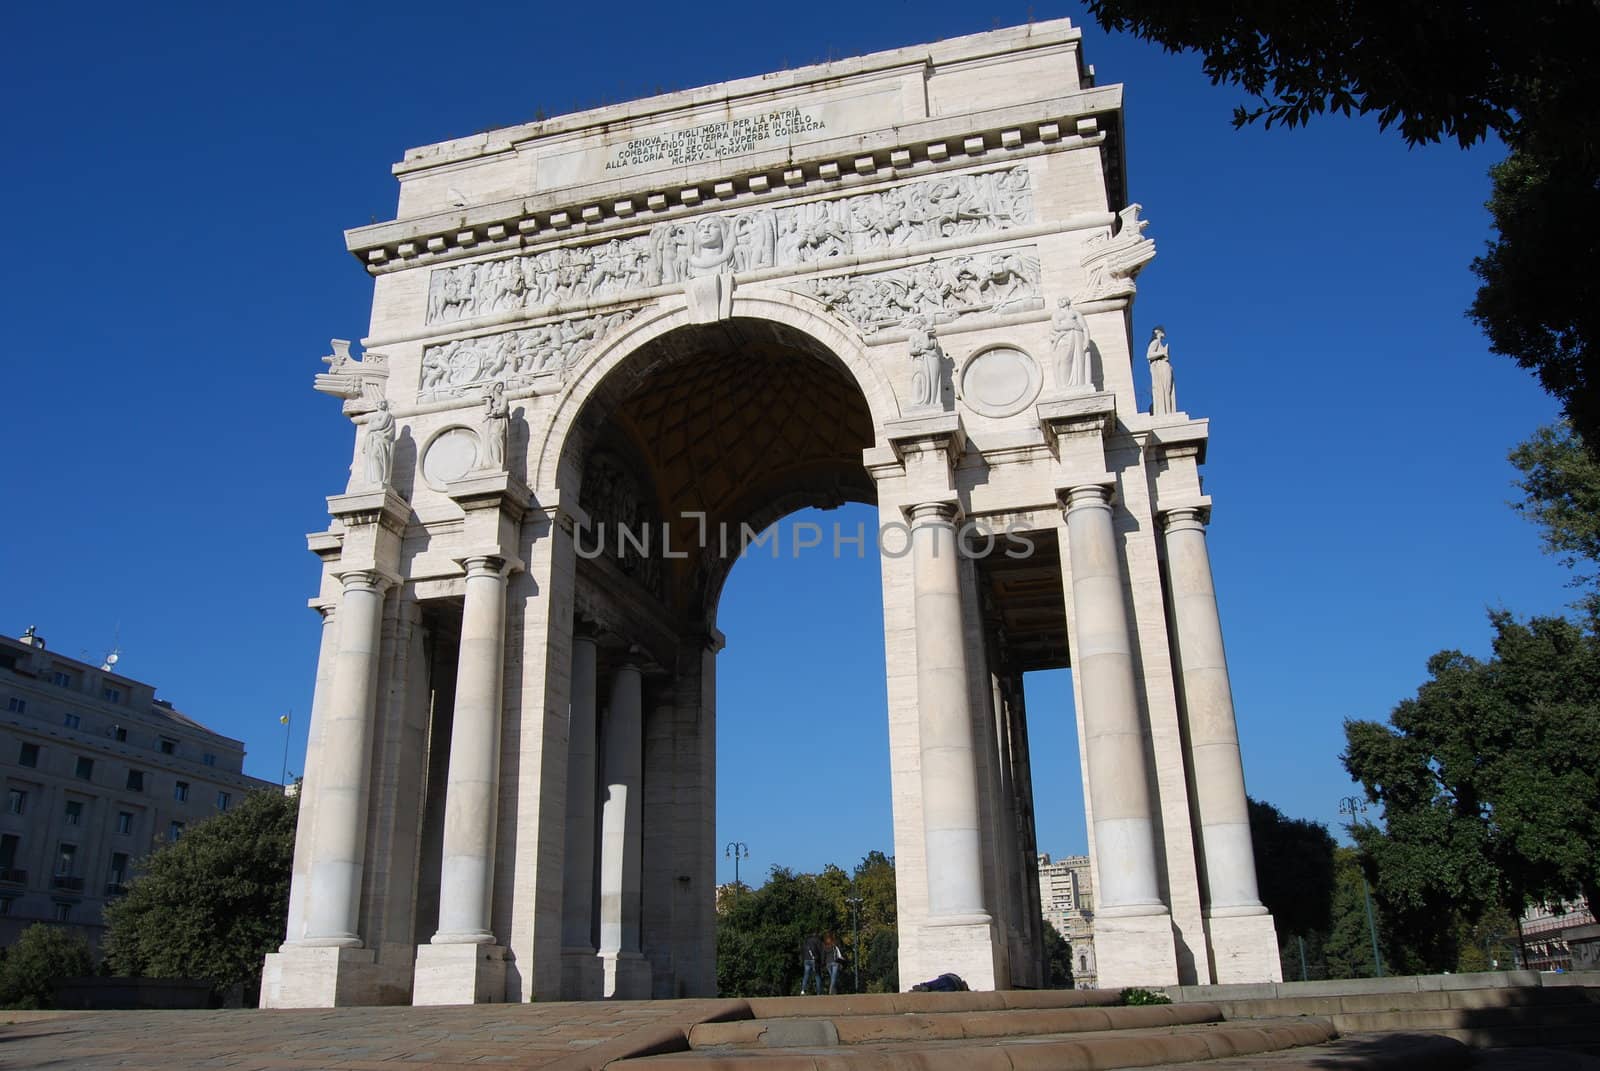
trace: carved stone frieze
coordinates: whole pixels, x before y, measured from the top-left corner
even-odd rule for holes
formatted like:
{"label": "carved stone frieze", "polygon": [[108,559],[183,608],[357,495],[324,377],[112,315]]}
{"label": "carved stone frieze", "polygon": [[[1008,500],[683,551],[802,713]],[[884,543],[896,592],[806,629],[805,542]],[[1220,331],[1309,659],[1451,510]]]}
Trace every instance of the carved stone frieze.
{"label": "carved stone frieze", "polygon": [[756,208],[658,224],[646,233],[588,245],[565,247],[528,255],[434,269],[430,277],[426,319],[429,324],[577,303],[599,303],[642,290],[707,276],[813,264],[846,255],[890,254],[913,243],[999,232],[1032,222],[1033,210],[1029,171],[1025,164],[994,171],[937,177],[875,192],[789,206]]}
{"label": "carved stone frieze", "polygon": [[1141,204],[1133,203],[1119,212],[1116,230],[1091,238],[1087,244],[1081,262],[1088,274],[1087,291],[1077,299],[1083,301],[1129,296],[1136,292],[1134,278],[1156,255],[1155,242],[1142,234],[1150,221],[1140,219]]}
{"label": "carved stone frieze", "polygon": [[631,319],[638,310],[630,309],[607,314],[571,319],[503,333],[428,346],[424,351],[418,401],[428,401],[462,397],[479,393],[492,383],[504,383],[508,389],[529,385],[540,375],[558,374],[588,353],[607,332]]}
{"label": "carved stone frieze", "polygon": [[802,279],[789,287],[815,297],[830,310],[843,314],[867,336],[885,328],[903,325],[912,317],[922,317],[932,326],[978,312],[1005,313],[1041,308],[1040,269],[1037,248],[1029,246],[939,259],[895,269],[865,274]]}

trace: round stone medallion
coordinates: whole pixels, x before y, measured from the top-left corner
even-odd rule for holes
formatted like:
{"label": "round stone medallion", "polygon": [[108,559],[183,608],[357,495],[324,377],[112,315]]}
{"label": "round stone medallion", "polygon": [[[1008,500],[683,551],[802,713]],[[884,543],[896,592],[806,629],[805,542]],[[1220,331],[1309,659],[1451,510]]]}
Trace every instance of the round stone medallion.
{"label": "round stone medallion", "polygon": [[460,479],[472,470],[477,463],[479,450],[478,436],[473,430],[462,426],[452,426],[437,433],[428,441],[423,453],[421,471],[426,482],[436,490],[443,490],[446,484]]}
{"label": "round stone medallion", "polygon": [[967,406],[980,415],[998,418],[1011,416],[1029,406],[1039,394],[1042,384],[1042,373],[1037,361],[1017,347],[1001,345],[980,351],[968,359],[960,373],[961,398]]}

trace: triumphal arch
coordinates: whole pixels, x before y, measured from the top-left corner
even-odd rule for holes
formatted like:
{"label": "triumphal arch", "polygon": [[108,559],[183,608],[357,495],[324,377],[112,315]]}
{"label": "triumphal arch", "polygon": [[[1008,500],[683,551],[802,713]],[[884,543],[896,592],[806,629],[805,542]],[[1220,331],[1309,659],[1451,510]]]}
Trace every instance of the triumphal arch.
{"label": "triumphal arch", "polygon": [[1258,898],[1238,742],[1205,536],[1211,503],[1200,487],[1208,424],[1178,408],[1166,338],[1130,339],[1136,276],[1156,253],[1124,175],[1121,87],[1096,85],[1075,28],[1060,20],[793,70],[540,121],[409,151],[401,162],[398,218],[347,232],[348,245],[375,281],[373,312],[361,355],[337,341],[315,388],[338,398],[356,428],[350,477],[309,546],[325,564],[315,605],[325,621],[285,945],[266,964],[262,1003],[275,1007],[714,994],[715,737],[718,593],[745,543],[792,510],[864,501],[879,514],[902,982],[953,970],[978,989],[1043,983],[1027,718],[1072,715],[1024,708],[1024,672],[1071,665],[1097,901],[1093,926],[1102,985],[1261,981],[1279,977],[1275,926]]}

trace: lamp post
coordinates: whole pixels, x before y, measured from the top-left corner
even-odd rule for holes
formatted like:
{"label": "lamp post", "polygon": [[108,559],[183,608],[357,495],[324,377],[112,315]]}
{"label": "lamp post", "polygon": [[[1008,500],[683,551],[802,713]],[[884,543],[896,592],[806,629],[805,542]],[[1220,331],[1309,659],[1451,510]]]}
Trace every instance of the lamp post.
{"label": "lamp post", "polygon": [[742,887],[739,875],[739,866],[741,855],[745,859],[749,858],[748,844],[738,841],[728,842],[725,848],[725,858],[732,858],[735,863],[735,896],[737,897]]}
{"label": "lamp post", "polygon": [[862,954],[859,942],[859,914],[863,899],[859,896],[852,896],[844,898],[851,908],[853,924],[853,950],[854,992],[860,993],[860,963]]}
{"label": "lamp post", "polygon": [[[1384,977],[1384,971],[1379,950],[1379,946],[1369,886],[1363,869],[1361,874],[1366,914],[1376,977]],[[1353,795],[1341,798],[1339,809],[1341,814],[1350,816],[1352,823],[1358,820],[1358,815],[1367,812],[1367,802]]]}

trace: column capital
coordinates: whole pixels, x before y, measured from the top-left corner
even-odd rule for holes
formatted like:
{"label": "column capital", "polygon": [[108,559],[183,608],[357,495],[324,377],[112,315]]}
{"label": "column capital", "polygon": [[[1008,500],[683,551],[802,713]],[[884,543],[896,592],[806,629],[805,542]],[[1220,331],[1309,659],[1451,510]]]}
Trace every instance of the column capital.
{"label": "column capital", "polygon": [[1161,518],[1164,531],[1169,533],[1177,531],[1197,531],[1204,532],[1210,518],[1210,503],[1206,502],[1174,507],[1161,511]]}
{"label": "column capital", "polygon": [[455,559],[462,568],[468,578],[491,576],[503,579],[510,572],[515,570],[515,563],[510,562],[504,557],[494,554],[483,553],[468,555]]}
{"label": "column capital", "polygon": [[954,497],[947,499],[938,499],[911,504],[901,507],[912,526],[929,523],[954,524],[960,516],[961,512],[958,501]]}
{"label": "column capital", "polygon": [[381,595],[390,587],[395,585],[397,578],[379,570],[371,569],[356,569],[337,574],[344,591],[372,590]]}
{"label": "column capital", "polygon": [[1108,483],[1084,483],[1057,490],[1058,497],[1067,515],[1079,509],[1103,509],[1109,511],[1114,499],[1114,486]]}
{"label": "column capital", "polygon": [[338,605],[336,601],[326,601],[320,598],[308,599],[308,607],[319,613],[322,624],[328,625],[333,622],[337,613]]}

